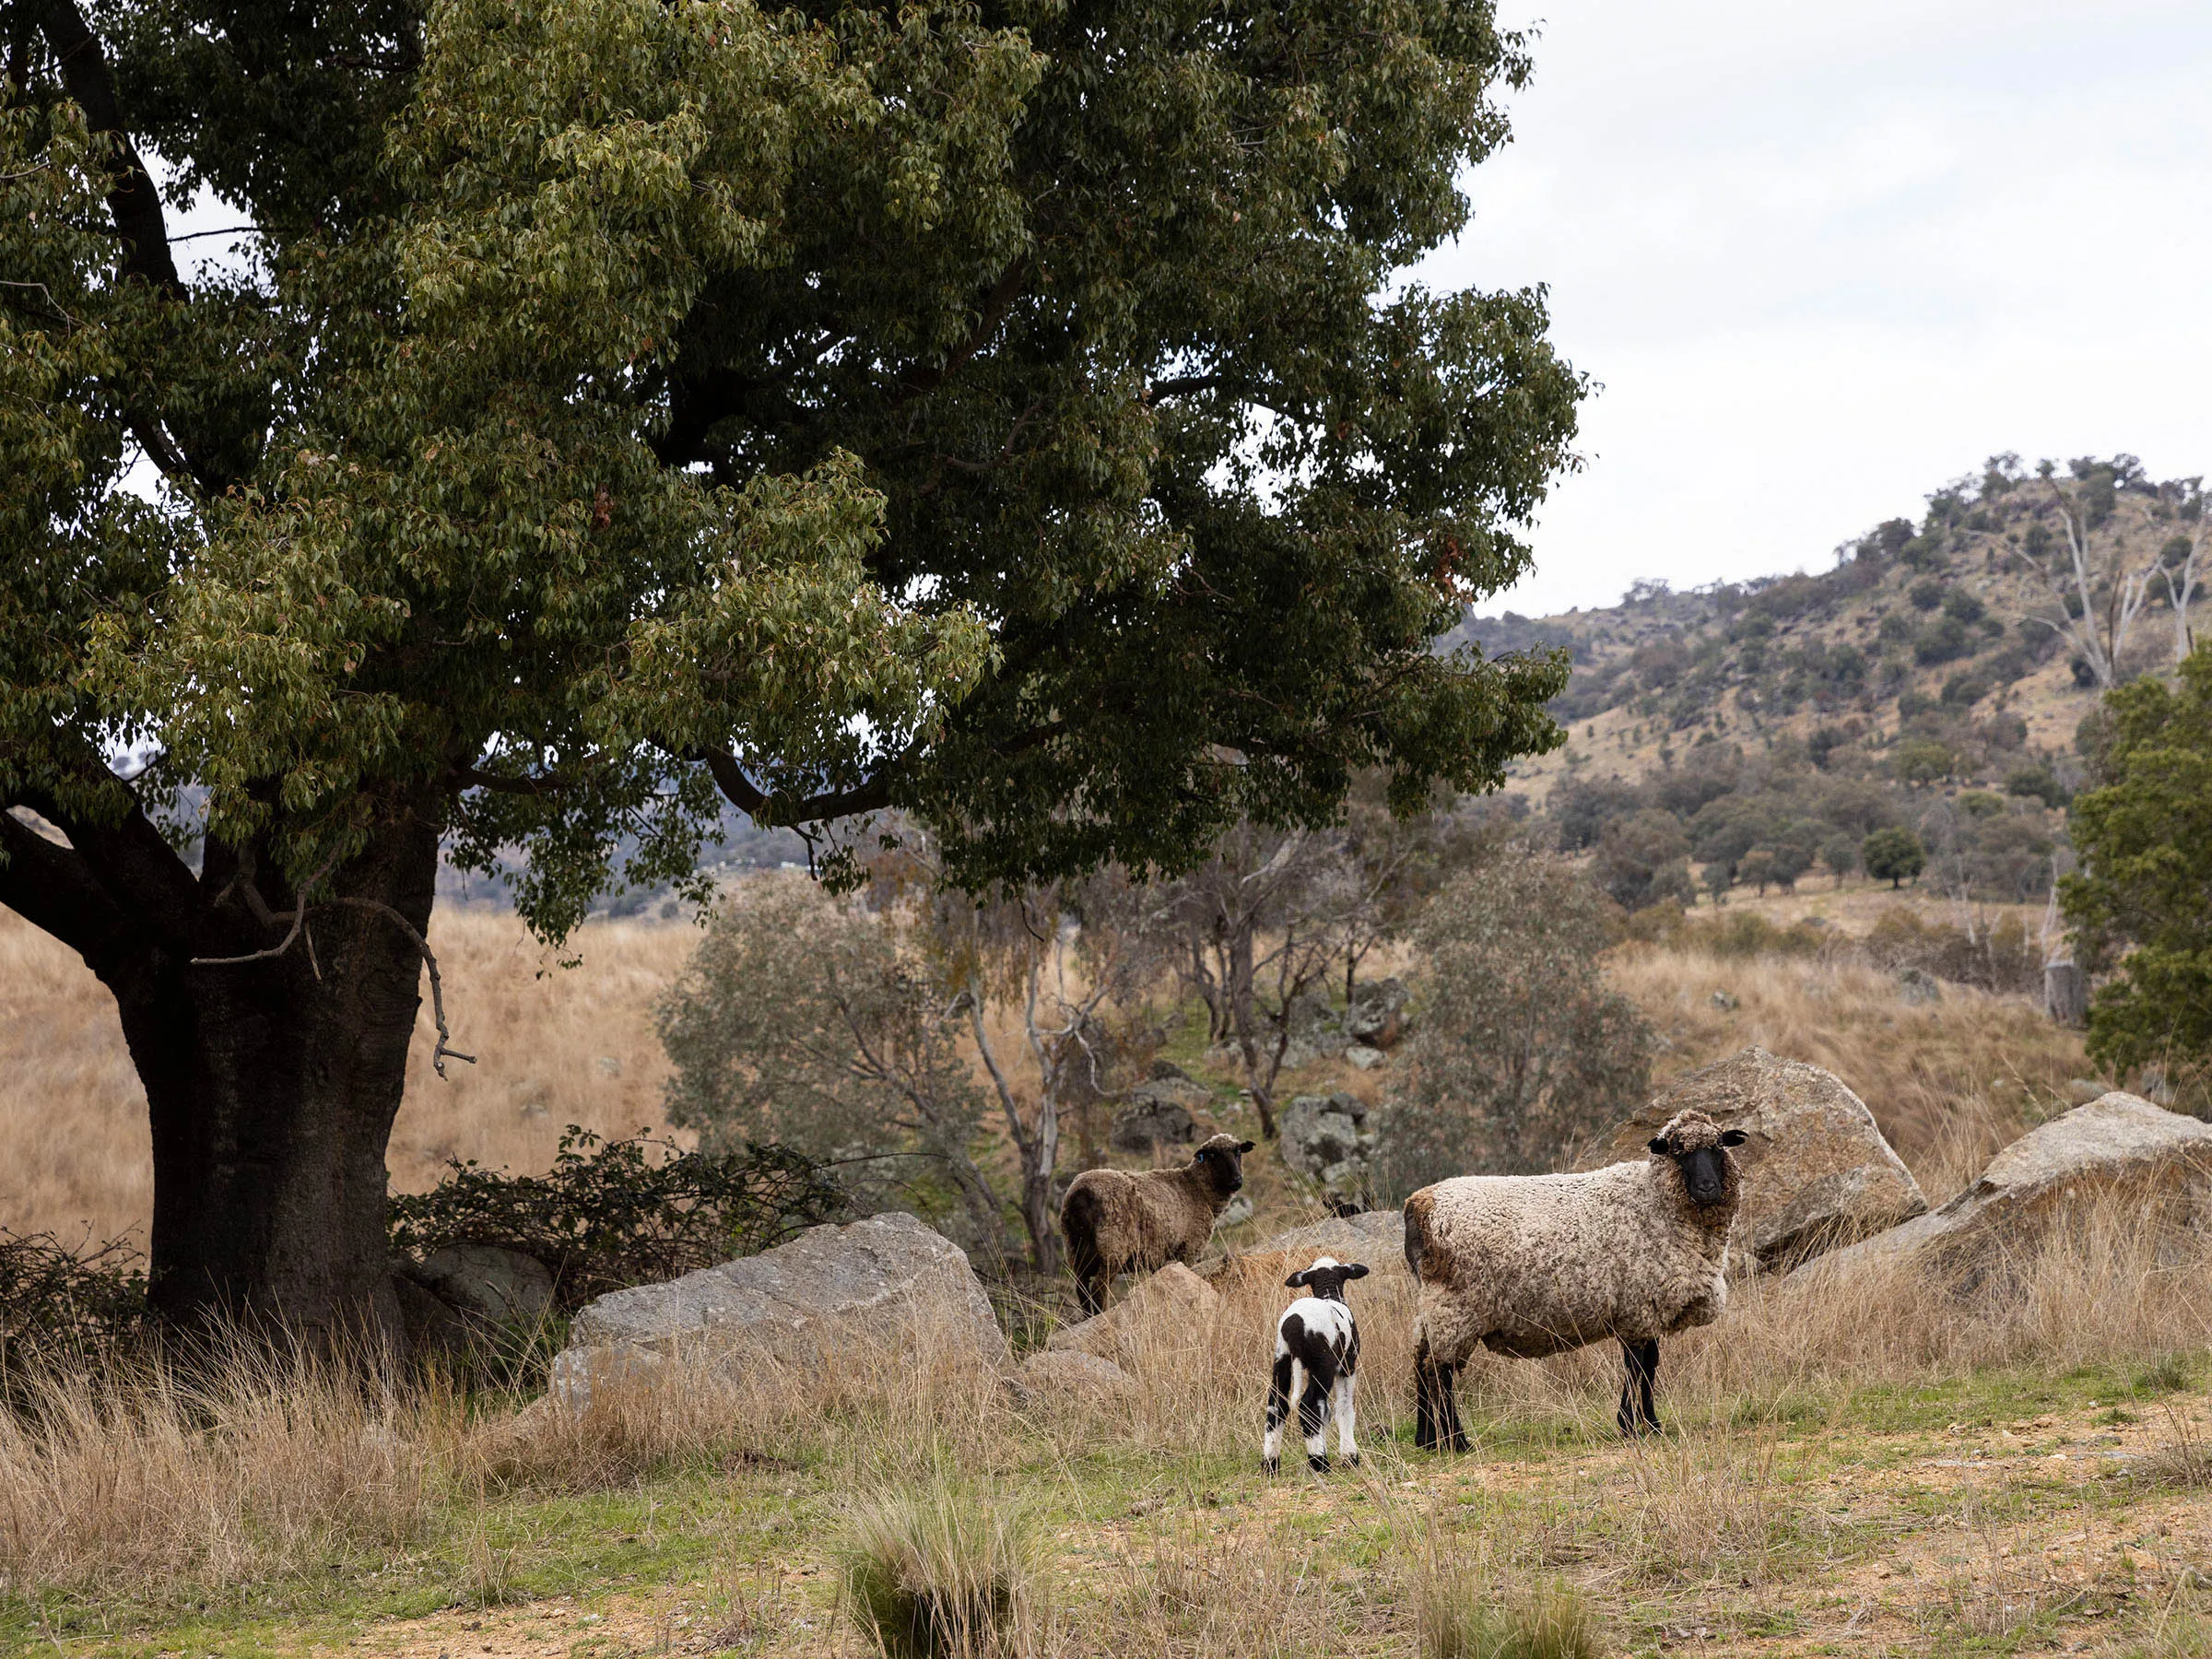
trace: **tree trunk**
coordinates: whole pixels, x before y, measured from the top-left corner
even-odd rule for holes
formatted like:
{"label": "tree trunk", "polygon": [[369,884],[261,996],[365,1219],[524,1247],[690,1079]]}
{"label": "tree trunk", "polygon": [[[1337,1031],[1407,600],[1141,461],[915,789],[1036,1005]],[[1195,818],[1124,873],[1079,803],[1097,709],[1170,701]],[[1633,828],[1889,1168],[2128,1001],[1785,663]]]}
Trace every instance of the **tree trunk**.
{"label": "tree trunk", "polygon": [[[312,895],[306,928],[283,954],[240,964],[192,960],[193,956],[236,955],[267,946],[207,914],[194,951],[126,949],[90,964],[116,996],[126,1040],[148,1099],[155,1170],[148,1298],[166,1325],[189,1334],[228,1322],[253,1330],[280,1330],[314,1347],[396,1344],[402,1337],[387,1266],[385,1149],[402,1094],[424,959],[415,936],[428,927],[438,853],[435,830],[412,823],[386,830],[363,856]],[[209,847],[211,876],[236,860],[221,846]]]}
{"label": "tree trunk", "polygon": [[2047,1015],[2061,1026],[2079,1029],[2087,1024],[2087,986],[2085,974],[2077,964],[2070,960],[2049,962],[2045,968],[2045,1000]]}

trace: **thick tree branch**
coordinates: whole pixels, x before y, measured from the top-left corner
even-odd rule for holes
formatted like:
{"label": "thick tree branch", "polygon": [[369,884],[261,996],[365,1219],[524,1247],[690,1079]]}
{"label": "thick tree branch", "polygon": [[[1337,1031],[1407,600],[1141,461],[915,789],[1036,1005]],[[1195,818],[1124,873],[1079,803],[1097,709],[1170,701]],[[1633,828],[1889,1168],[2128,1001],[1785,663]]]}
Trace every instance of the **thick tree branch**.
{"label": "thick tree branch", "polygon": [[[188,938],[200,900],[199,888],[189,867],[132,796],[126,812],[112,821],[69,812],[49,794],[23,790],[13,803],[29,806],[63,831],[92,877],[125,913],[179,941]],[[98,759],[87,757],[79,765],[84,783],[102,783],[129,792]]]}
{"label": "thick tree branch", "polygon": [[106,197],[118,231],[126,245],[122,274],[144,279],[168,296],[182,300],[188,294],[174,264],[159,195],[152,181],[124,124],[111,69],[98,41],[71,0],[44,0],[39,25],[59,65],[68,95],[83,111],[90,130],[114,139],[121,177]]}
{"label": "thick tree branch", "polygon": [[899,376],[890,402],[893,408],[938,388],[988,344],[1026,286],[1030,264],[1026,253],[1010,264],[985,296],[977,324],[964,340],[950,352],[940,365],[912,365]]}
{"label": "thick tree branch", "polygon": [[712,429],[724,419],[735,416],[751,416],[756,423],[794,427],[812,424],[813,413],[772,386],[771,382],[724,370],[713,370],[677,379],[671,387],[671,414],[667,429],[651,444],[663,465],[682,465],[710,458],[704,441]]}
{"label": "thick tree branch", "polygon": [[6,811],[0,811],[0,903],[91,961],[104,956],[128,929],[128,915],[94,875],[80,853],[51,841]]}
{"label": "thick tree branch", "polygon": [[[891,763],[865,783],[850,790],[827,793],[795,802],[777,813],[775,821],[786,823],[810,823],[884,809],[890,805],[889,787],[896,762]],[[724,796],[759,821],[767,822],[764,813],[775,801],[751,782],[735,758],[724,751],[700,748],[682,757],[705,765]]]}
{"label": "thick tree branch", "polygon": [[454,779],[464,788],[480,788],[492,793],[538,797],[554,794],[577,786],[579,780],[559,774],[546,774],[535,776],[512,776],[485,772],[475,767],[462,766],[454,769]]}
{"label": "thick tree branch", "polygon": [[[89,130],[113,139],[119,177],[105,197],[118,233],[125,247],[121,276],[144,281],[166,298],[182,302],[189,297],[175,264],[158,191],[124,124],[111,68],[100,45],[72,0],[44,0],[38,24],[60,68],[67,94],[84,112]],[[157,466],[172,478],[199,477],[153,411],[140,408],[129,412],[130,430]]]}

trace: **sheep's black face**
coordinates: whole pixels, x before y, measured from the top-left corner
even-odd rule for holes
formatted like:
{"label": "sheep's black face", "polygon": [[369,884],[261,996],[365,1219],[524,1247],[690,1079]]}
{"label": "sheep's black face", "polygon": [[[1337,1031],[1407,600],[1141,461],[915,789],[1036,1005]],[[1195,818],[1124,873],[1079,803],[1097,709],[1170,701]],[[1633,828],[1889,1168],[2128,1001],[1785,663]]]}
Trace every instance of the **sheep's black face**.
{"label": "sheep's black face", "polygon": [[1747,1137],[1743,1131],[1731,1129],[1719,1134],[1717,1145],[1685,1146],[1676,1139],[1665,1136],[1654,1138],[1648,1145],[1652,1153],[1672,1159],[1681,1174],[1686,1191],[1693,1202],[1705,1206],[1724,1202],[1730,1189],[1730,1161],[1726,1149],[1745,1144]]}
{"label": "sheep's black face", "polygon": [[1217,1135],[1197,1150],[1193,1167],[1207,1179],[1217,1192],[1224,1195],[1235,1194],[1242,1185],[1241,1155],[1253,1149],[1255,1143],[1249,1141],[1238,1142],[1226,1135]]}

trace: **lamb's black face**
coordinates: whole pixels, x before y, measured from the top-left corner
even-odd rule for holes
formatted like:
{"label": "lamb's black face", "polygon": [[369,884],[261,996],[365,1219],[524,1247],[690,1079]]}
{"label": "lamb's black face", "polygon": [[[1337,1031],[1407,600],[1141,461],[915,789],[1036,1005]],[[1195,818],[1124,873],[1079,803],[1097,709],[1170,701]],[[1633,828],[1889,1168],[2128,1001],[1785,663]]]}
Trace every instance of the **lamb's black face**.
{"label": "lamb's black face", "polygon": [[1230,1142],[1226,1136],[1216,1136],[1194,1154],[1194,1168],[1207,1176],[1218,1192],[1226,1194],[1236,1193],[1243,1184],[1241,1163],[1241,1155],[1254,1149],[1255,1142]]}
{"label": "lamb's black face", "polygon": [[1732,1129],[1721,1133],[1718,1145],[1685,1148],[1663,1137],[1652,1139],[1648,1148],[1654,1154],[1670,1158],[1680,1171],[1688,1194],[1697,1205],[1720,1204],[1727,1194],[1729,1163],[1726,1149],[1743,1145],[1747,1137],[1743,1131]]}
{"label": "lamb's black face", "polygon": [[1286,1288],[1305,1289],[1312,1295],[1322,1300],[1343,1301],[1342,1288],[1347,1282],[1368,1276],[1370,1269],[1365,1265],[1331,1263],[1325,1265],[1320,1264],[1294,1274],[1286,1280]]}

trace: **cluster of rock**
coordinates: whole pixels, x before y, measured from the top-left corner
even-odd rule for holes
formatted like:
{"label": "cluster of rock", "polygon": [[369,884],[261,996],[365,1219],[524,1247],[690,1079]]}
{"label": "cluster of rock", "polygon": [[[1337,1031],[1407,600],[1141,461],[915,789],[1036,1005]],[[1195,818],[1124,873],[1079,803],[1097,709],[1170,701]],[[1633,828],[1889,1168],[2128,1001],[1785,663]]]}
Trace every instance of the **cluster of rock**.
{"label": "cluster of rock", "polygon": [[601,1296],[577,1312],[568,1347],[554,1361],[552,1394],[570,1406],[582,1407],[596,1382],[678,1360],[735,1373],[764,1368],[804,1369],[841,1354],[901,1345],[926,1344],[935,1358],[996,1371],[1006,1366],[1009,1349],[965,1252],[915,1218],[894,1211],[848,1224],[824,1224],[779,1247],[660,1283],[634,1287]]}
{"label": "cluster of rock", "polygon": [[505,1334],[534,1331],[551,1315],[555,1292],[554,1275],[547,1265],[528,1253],[490,1244],[458,1244],[431,1252],[419,1262],[402,1259],[392,1264],[392,1278],[409,1352],[418,1356],[457,1355],[499,1340]]}
{"label": "cluster of rock", "polygon": [[1171,1063],[1159,1062],[1153,1066],[1149,1078],[1127,1091],[1124,1109],[1116,1115],[1108,1136],[1110,1147],[1118,1151],[1142,1155],[1162,1147],[1190,1144],[1195,1137],[1197,1125],[1194,1113],[1210,1105],[1212,1092]]}
{"label": "cluster of rock", "polygon": [[1348,1092],[1295,1097],[1283,1111],[1278,1121],[1279,1152],[1287,1168],[1317,1182],[1333,1204],[1360,1206],[1371,1201],[1376,1184],[1374,1164],[1381,1140],[1371,1108]]}
{"label": "cluster of rock", "polygon": [[1409,994],[1403,982],[1393,976],[1355,985],[1347,1007],[1339,1011],[1325,996],[1312,994],[1296,999],[1288,1012],[1290,1040],[1284,1057],[1284,1069],[1294,1070],[1324,1058],[1341,1058],[1362,1071],[1382,1065],[1387,1054],[1410,1030]]}
{"label": "cluster of rock", "polygon": [[2001,1149],[1973,1183],[1941,1206],[1798,1269],[1805,1276],[1914,1266],[1965,1297],[2003,1287],[2007,1265],[2020,1263],[2058,1232],[2081,1230],[2102,1216],[2124,1221],[2132,1236],[2163,1252],[2179,1252],[2212,1225],[2212,1124],[2170,1112],[2138,1096],[2114,1090],[2067,1112]]}

